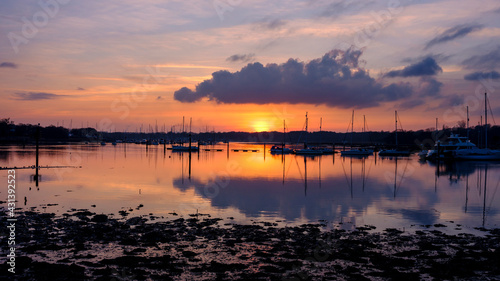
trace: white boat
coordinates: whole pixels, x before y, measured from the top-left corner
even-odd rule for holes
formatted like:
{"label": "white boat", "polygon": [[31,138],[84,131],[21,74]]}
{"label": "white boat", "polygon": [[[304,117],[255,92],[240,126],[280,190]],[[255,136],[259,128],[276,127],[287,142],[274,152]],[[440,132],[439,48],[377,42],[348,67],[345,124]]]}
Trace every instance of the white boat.
{"label": "white boat", "polygon": [[193,151],[197,151],[200,149],[196,146],[194,146],[188,147],[190,146],[175,145],[177,146],[172,146],[172,151],[182,152]]}
{"label": "white boat", "polygon": [[[460,160],[500,160],[500,150],[492,150],[487,148],[487,134],[488,130],[487,115],[487,108],[488,102],[487,95],[485,92],[485,148],[478,148],[475,146],[470,147],[466,149],[457,150],[453,152],[453,158]],[[468,108],[467,110],[467,115],[468,113]],[[468,114],[467,116],[467,121],[468,119]]]}
{"label": "white boat", "polygon": [[396,145],[396,149],[390,149],[380,150],[378,154],[380,156],[408,156],[412,153],[410,151],[404,150],[399,150],[398,147],[398,139],[397,135],[398,127],[397,122],[398,118],[397,111],[395,111],[395,133]]}
{"label": "white boat", "polygon": [[473,148],[465,149],[454,151],[453,158],[460,160],[500,160],[500,151],[496,150],[492,150],[487,148],[479,148],[475,147]]}
{"label": "white boat", "polygon": [[361,148],[352,149],[352,136],[354,134],[353,130],[354,116],[354,109],[352,113],[351,130],[351,149],[349,150],[347,150],[341,151],[341,156],[368,156],[373,154],[373,149]]}
{"label": "white boat", "polygon": [[476,149],[478,149],[475,144],[474,144],[466,137],[462,137],[457,134],[451,134],[445,142],[442,142],[438,140],[434,146],[434,148],[427,153],[426,158],[431,160],[440,159],[452,159],[456,156],[458,151],[466,150],[469,151]]}
{"label": "white boat", "polygon": [[271,147],[270,152],[273,154],[286,154],[293,153],[293,150],[289,148],[281,146],[275,145]]}

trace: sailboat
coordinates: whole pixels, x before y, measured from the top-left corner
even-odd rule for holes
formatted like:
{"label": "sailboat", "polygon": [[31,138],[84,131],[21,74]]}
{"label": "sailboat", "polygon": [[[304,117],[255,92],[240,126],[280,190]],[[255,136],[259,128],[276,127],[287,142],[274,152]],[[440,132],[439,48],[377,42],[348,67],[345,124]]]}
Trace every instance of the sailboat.
{"label": "sailboat", "polygon": [[404,150],[398,150],[398,139],[397,135],[398,127],[397,120],[398,122],[398,115],[396,110],[395,113],[395,130],[396,148],[394,149],[388,149],[379,151],[379,156],[408,156],[412,153],[410,151]]}
{"label": "sailboat", "polygon": [[172,151],[179,152],[184,152],[199,151],[199,147],[191,145],[192,141],[191,140],[191,127],[192,119],[190,119],[190,125],[189,142],[189,146],[177,145],[173,145],[172,147]]}
{"label": "sailboat", "polygon": [[320,138],[320,146],[313,147],[312,149],[314,150],[318,150],[322,152],[322,154],[333,154],[335,153],[334,149],[331,149],[327,147],[325,147],[321,145],[322,127],[322,118],[320,118],[320,132],[319,130]]}
{"label": "sailboat", "polygon": [[477,146],[472,146],[466,149],[459,150],[453,151],[453,158],[460,160],[500,160],[500,151],[488,149],[487,140],[488,123],[487,122],[487,110],[488,106],[487,93],[485,93],[485,148],[481,149],[476,147]]}
{"label": "sailboat", "polygon": [[307,111],[306,114],[306,123],[305,127],[306,133],[306,140],[304,143],[304,148],[302,149],[297,149],[293,152],[296,154],[301,155],[319,155],[323,154],[323,151],[314,149],[307,148],[307,142],[308,126],[308,122]]}
{"label": "sailboat", "polygon": [[270,152],[273,154],[288,154],[293,152],[294,151],[290,148],[285,147],[285,139],[286,131],[285,120],[283,120],[284,129],[283,132],[283,141],[281,146],[275,145],[274,145],[271,147]]}
{"label": "sailboat", "polygon": [[352,137],[354,133],[353,131],[354,117],[354,109],[352,113],[351,130],[351,148],[352,149],[348,150],[341,151],[341,156],[368,156],[373,154],[373,150],[364,148],[360,148],[354,149],[352,147]]}

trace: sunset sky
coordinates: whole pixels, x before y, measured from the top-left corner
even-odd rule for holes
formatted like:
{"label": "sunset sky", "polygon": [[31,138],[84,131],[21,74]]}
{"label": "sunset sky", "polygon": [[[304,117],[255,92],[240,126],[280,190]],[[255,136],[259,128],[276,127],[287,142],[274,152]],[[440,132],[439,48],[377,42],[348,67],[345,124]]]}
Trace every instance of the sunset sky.
{"label": "sunset sky", "polygon": [[17,123],[37,123],[77,128],[89,126],[108,131],[148,131],[148,126],[179,130],[184,116],[193,120],[193,131],[245,131],[282,130],[284,118],[290,131],[302,129],[308,111],[310,131],[317,131],[322,117],[322,130],[345,132],[355,109],[355,130],[361,131],[365,114],[369,130],[394,130],[394,110],[398,111],[403,130],[435,127],[435,119],[439,118],[440,125],[454,126],[465,117],[465,107],[469,105],[472,125],[477,124],[484,113],[484,92],[488,91],[493,117],[500,116],[500,3],[495,0],[480,1],[460,0],[438,1],[397,0],[371,1],[282,0],[270,1],[221,0],[187,1],[149,0],[142,1],[122,0],[91,1],[71,0],[5,0],[0,2],[0,118],[9,117]]}

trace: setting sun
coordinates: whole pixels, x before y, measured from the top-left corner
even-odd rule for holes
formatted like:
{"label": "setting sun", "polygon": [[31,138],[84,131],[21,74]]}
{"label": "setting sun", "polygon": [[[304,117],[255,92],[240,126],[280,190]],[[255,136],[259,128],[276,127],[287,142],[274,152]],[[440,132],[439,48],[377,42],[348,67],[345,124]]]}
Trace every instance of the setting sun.
{"label": "setting sun", "polygon": [[252,123],[252,129],[253,127],[254,131],[259,132],[269,131],[270,129],[269,122],[265,120],[257,120]]}

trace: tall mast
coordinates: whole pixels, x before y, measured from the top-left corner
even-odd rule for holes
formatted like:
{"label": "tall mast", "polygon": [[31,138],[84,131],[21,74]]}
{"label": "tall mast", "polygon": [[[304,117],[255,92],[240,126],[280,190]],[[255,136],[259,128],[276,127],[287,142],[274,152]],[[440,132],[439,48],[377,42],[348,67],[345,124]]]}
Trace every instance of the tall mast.
{"label": "tall mast", "polygon": [[398,143],[397,132],[398,131],[397,120],[398,119],[397,116],[397,111],[395,111],[395,131],[396,143],[396,147],[398,147]]}
{"label": "tall mast", "polygon": [[283,129],[284,127],[283,134],[283,147],[285,144],[285,134],[286,132],[285,119],[283,121]]}
{"label": "tall mast", "polygon": [[322,138],[321,140],[322,133],[321,135],[322,129],[322,116],[320,119],[320,146],[321,144]]}
{"label": "tall mast", "polygon": [[467,131],[467,139],[469,139],[469,108],[468,106],[466,107],[467,111],[467,125],[466,123]]}
{"label": "tall mast", "polygon": [[305,150],[307,148],[307,144],[308,128],[308,116],[307,118],[308,112],[306,112],[306,125],[305,127],[306,131],[306,135],[305,140],[306,138],[304,145]]}
{"label": "tall mast", "polygon": [[351,130],[351,148],[352,150],[353,138],[353,131],[354,115],[354,109],[352,112]]}
{"label": "tall mast", "polygon": [[305,130],[306,128],[306,134],[308,131],[308,115],[307,117],[308,113],[306,111],[306,125]]}
{"label": "tall mast", "polygon": [[487,133],[488,129],[487,114],[487,93],[485,93],[485,147],[486,149],[488,147],[487,142],[488,144]]}

